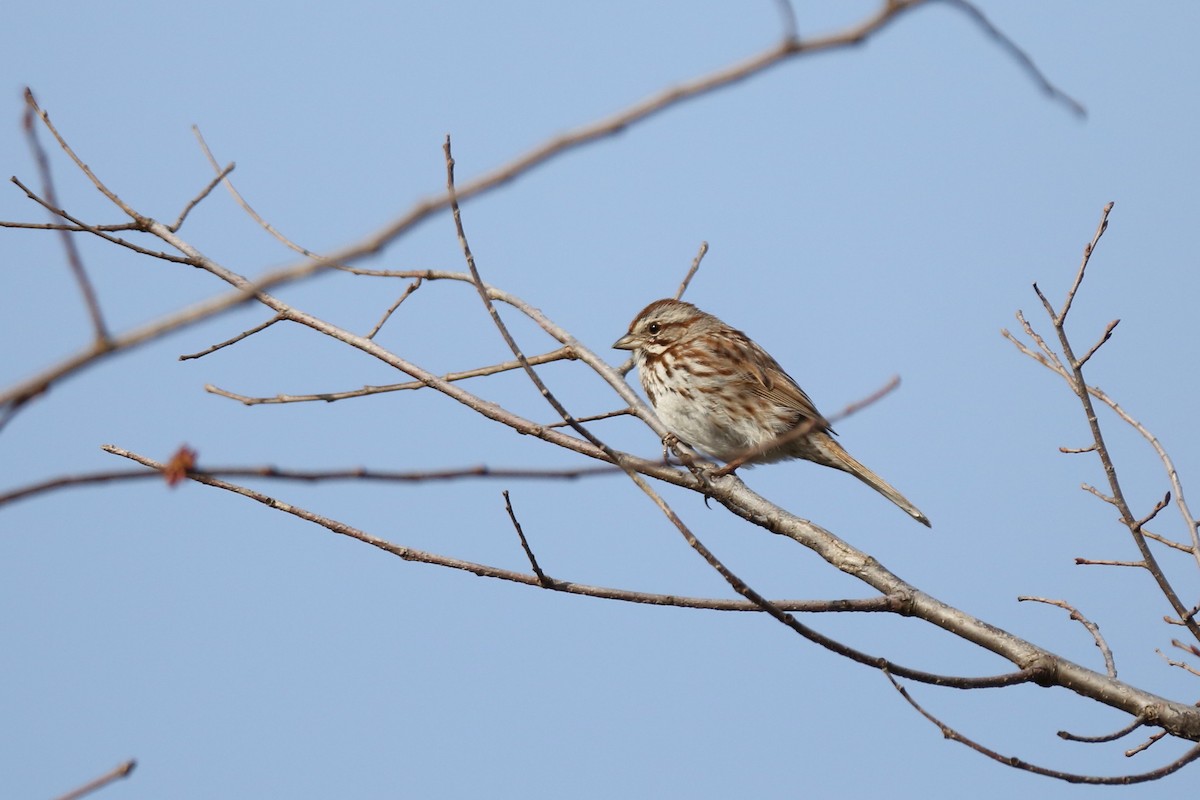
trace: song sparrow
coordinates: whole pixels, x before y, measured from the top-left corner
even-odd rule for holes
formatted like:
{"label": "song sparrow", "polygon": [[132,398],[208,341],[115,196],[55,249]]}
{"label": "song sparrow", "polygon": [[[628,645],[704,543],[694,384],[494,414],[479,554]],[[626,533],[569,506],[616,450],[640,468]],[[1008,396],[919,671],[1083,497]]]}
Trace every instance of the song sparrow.
{"label": "song sparrow", "polygon": [[[746,463],[768,463],[797,457],[848,472],[878,491],[921,523],[930,526],[928,518],[893,487],[846,452],[832,437],[833,431],[806,394],[767,352],[741,332],[689,303],[664,298],[646,306],[631,323],[628,333],[615,342],[613,348],[634,351],[641,382],[662,423],[680,440],[727,463],[727,471]],[[803,424],[808,432],[797,430]]]}

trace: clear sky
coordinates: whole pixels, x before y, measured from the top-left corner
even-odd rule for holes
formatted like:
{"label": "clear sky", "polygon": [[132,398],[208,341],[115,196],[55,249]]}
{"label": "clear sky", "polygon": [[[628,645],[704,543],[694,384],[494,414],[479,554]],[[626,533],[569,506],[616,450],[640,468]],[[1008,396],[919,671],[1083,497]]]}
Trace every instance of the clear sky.
{"label": "clear sky", "polygon": [[[1032,281],[1060,301],[1107,201],[1117,203],[1074,312],[1076,346],[1087,348],[1113,317],[1123,322],[1089,374],[1163,440],[1185,484],[1200,471],[1195,422],[1197,261],[1195,248],[1200,8],[1195,3],[983,2],[979,5],[1058,85],[1088,107],[1085,120],[1044,96],[1017,63],[954,7],[935,5],[910,14],[862,47],[800,59],[542,167],[463,209],[471,244],[485,279],[524,298],[602,353],[646,302],[673,293],[702,240],[712,247],[687,297],[748,332],[782,362],[828,415],[901,375],[899,391],[837,426],[846,448],[897,486],[934,520],[929,532],[851,478],[799,462],[745,472],[752,488],[833,531],[929,593],[1089,667],[1104,668],[1090,637],[1060,609],[1016,602],[1020,594],[1067,599],[1102,628],[1123,680],[1183,702],[1197,698],[1197,681],[1155,655],[1177,635],[1148,576],[1130,569],[1075,566],[1074,559],[1136,557],[1112,510],[1078,488],[1104,480],[1095,458],[1057,452],[1086,442],[1086,424],[1068,387],[1000,338],[1021,308],[1047,333]],[[0,796],[53,797],[133,756],[139,769],[101,798],[327,797],[1078,797],[1090,791],[1004,768],[944,738],[876,673],[815,648],[764,616],[655,608],[572,597],[411,563],[213,488],[148,481],[66,491],[0,508]],[[770,46],[780,30],[774,3],[338,3],[9,4],[0,56],[0,172],[38,183],[20,123],[27,84],[91,168],[142,213],[169,221],[212,175],[189,127],[196,123],[247,199],[278,229],[317,252],[353,243],[443,187],[442,137],[452,134],[460,181],[485,172],[550,137]],[[249,408],[203,391],[206,383],[248,394],[332,392],[403,379],[388,367],[311,332],[279,326],[202,360],[177,360],[267,319],[248,306],[62,382],[0,433],[0,490],[55,475],[128,466],[99,448],[107,442],[161,459],[187,442],[206,464],[330,468],[572,467],[583,460],[483,421],[430,391],[331,403]],[[543,568],[558,579],[647,591],[728,598],[730,591],[624,477],[569,482],[481,480],[419,485],[254,483],[265,492],[401,544],[517,570],[528,568],[499,493],[506,488]],[[1124,758],[1139,736],[1109,746],[1062,743],[1054,733],[1105,734],[1129,720],[1104,706],[1036,686],[968,693],[909,686],[932,713],[996,750],[1059,769],[1105,775],[1153,769],[1184,751],[1176,741]],[[88,322],[55,235],[0,230],[4,386],[85,345]],[[869,594],[807,553],[683,492],[665,492],[680,514],[731,567],[769,597],[827,598]],[[381,332],[380,343],[440,374],[505,359],[506,351],[468,285],[426,284]],[[114,329],[123,330],[224,290],[211,275],[81,238],[82,255]],[[911,620],[821,615],[805,621],[858,647],[918,668],[983,676],[1011,667]],[[192,214],[181,235],[207,255],[248,276],[294,260],[219,190]],[[327,276],[280,292],[290,302],[359,332],[369,330],[404,285],[379,279]],[[448,213],[424,223],[367,266],[464,269]],[[1105,414],[1127,494],[1143,513],[1169,488],[1153,452]],[[580,416],[616,408],[617,398],[578,363],[545,368],[546,379]],[[124,221],[53,149],[60,201],[89,222]],[[515,374],[471,387],[540,421],[555,418],[525,379]],[[800,31],[821,34],[870,12],[873,3],[797,3]],[[595,425],[614,444],[651,457],[661,448],[653,434],[626,420]],[[45,214],[12,185],[0,192],[0,218],[45,221]],[[1153,798],[1195,786],[1197,768],[1122,795]],[[1189,602],[1198,595],[1195,565],[1166,555]],[[547,337],[508,314],[528,353],[551,347]],[[1178,516],[1164,516],[1160,531],[1181,538]]]}

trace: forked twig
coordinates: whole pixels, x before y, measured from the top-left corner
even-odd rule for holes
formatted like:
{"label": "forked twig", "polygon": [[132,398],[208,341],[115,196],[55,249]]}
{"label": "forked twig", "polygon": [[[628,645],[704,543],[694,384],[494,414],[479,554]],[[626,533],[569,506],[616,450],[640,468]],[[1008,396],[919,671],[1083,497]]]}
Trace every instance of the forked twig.
{"label": "forked twig", "polygon": [[[45,206],[55,215],[66,218],[58,200],[47,154],[41,145],[33,119],[36,114],[49,128],[49,117],[39,107],[31,90],[27,87],[25,91],[26,111],[23,125],[30,148],[42,179],[43,191],[46,201]],[[59,232],[69,266],[78,285],[91,321],[96,345],[102,347],[109,343],[109,335],[94,287],[88,276],[78,249],[70,233],[60,228]]]}
{"label": "forked twig", "polygon": [[887,678],[901,695],[916,711],[939,729],[945,738],[960,743],[981,754],[1006,766],[1071,783],[1098,785],[1127,785],[1157,780],[1173,773],[1200,757],[1200,744],[1191,748],[1178,759],[1162,767],[1147,772],[1117,776],[1096,776],[1065,772],[1036,765],[1014,756],[1006,756],[974,741],[940,720],[920,705],[902,685],[889,672],[885,671]]}

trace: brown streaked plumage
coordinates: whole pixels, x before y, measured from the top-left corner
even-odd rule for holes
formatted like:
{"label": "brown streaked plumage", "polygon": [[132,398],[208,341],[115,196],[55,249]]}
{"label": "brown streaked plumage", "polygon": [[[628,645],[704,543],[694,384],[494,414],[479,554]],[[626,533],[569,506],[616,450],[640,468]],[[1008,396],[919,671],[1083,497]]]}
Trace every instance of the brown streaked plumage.
{"label": "brown streaked plumage", "polygon": [[[833,437],[833,431],[807,395],[767,352],[741,332],[689,303],[670,299],[654,301],[640,312],[613,348],[633,351],[643,387],[663,424],[679,439],[727,463],[770,463],[796,457],[848,472],[878,491],[922,524],[930,526],[928,518],[892,486],[847,453]],[[810,432],[787,439],[785,435],[807,422]]]}

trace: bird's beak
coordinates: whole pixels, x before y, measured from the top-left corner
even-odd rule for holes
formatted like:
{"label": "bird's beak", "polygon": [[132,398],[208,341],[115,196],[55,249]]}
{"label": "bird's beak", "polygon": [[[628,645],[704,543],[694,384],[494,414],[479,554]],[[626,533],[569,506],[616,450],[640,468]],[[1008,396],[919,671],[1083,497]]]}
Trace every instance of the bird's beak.
{"label": "bird's beak", "polygon": [[628,350],[633,350],[637,349],[638,345],[633,336],[632,333],[628,333],[616,341],[611,347],[615,349]]}

